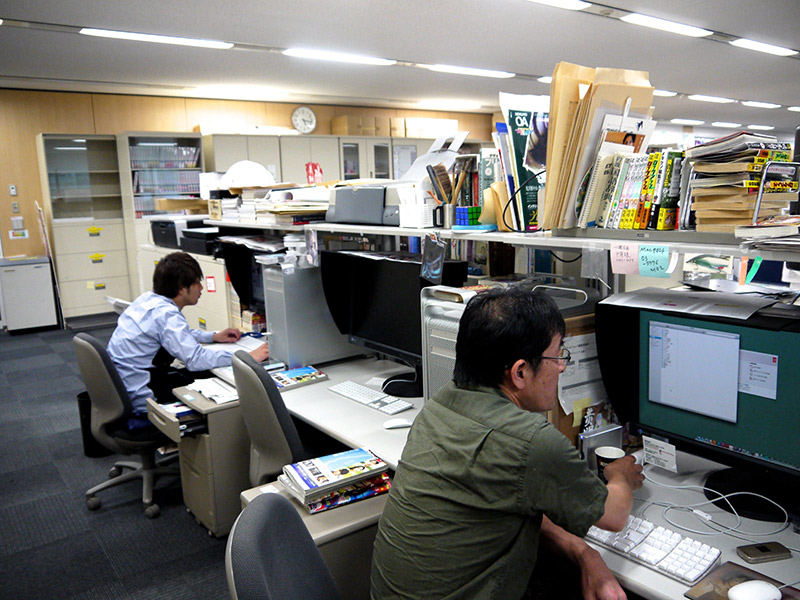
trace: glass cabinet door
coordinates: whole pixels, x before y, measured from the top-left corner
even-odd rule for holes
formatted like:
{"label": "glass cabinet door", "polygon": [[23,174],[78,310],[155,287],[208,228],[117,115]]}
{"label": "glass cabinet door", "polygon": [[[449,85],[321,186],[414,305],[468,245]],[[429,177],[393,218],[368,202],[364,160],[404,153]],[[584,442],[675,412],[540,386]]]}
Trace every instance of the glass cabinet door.
{"label": "glass cabinet door", "polygon": [[390,143],[386,142],[372,142],[372,147],[373,171],[369,176],[376,178],[387,179],[391,179],[391,160]]}
{"label": "glass cabinet door", "polygon": [[362,177],[361,172],[360,149],[358,142],[343,142],[341,147],[342,151],[342,175],[344,180],[357,179]]}

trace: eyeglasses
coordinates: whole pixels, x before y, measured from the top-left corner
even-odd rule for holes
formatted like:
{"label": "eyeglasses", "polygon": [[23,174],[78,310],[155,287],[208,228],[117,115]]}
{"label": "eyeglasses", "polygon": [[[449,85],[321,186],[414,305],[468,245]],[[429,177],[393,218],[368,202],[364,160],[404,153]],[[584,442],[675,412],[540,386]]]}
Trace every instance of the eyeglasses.
{"label": "eyeglasses", "polygon": [[544,356],[533,357],[531,358],[536,359],[563,360],[565,365],[571,362],[571,355],[570,351],[566,348],[562,348],[558,356]]}

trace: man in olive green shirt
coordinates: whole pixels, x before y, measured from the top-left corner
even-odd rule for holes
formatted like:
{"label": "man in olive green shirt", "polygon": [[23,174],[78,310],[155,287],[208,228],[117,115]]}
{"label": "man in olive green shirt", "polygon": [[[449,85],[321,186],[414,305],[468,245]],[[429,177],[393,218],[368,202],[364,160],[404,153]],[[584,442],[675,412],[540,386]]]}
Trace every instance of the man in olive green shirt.
{"label": "man in olive green shirt", "polygon": [[591,473],[566,438],[548,422],[543,414],[557,403],[557,381],[569,358],[560,348],[566,326],[554,302],[543,294],[512,290],[491,290],[472,299],[462,316],[457,341],[454,380],[427,402],[410,431],[375,542],[371,583],[373,600],[438,598],[516,600],[527,592],[540,544],[570,559],[580,567],[582,593],[587,600],[618,600],[626,597],[599,555],[581,539],[592,524],[619,531],[624,525],[632,506],[632,491],[642,485],[641,468],[630,458],[618,460],[606,469],[607,486]]}

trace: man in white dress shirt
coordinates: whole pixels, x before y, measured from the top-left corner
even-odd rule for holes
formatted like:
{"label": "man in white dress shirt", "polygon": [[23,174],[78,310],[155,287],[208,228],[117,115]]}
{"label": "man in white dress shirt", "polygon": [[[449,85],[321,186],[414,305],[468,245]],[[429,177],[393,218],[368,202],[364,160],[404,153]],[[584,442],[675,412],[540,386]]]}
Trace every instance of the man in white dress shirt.
{"label": "man in white dress shirt", "polygon": [[[202,372],[212,368],[230,365],[235,348],[222,350],[206,348],[201,344],[235,342],[242,336],[240,330],[229,328],[215,332],[191,329],[182,311],[183,307],[197,304],[203,289],[203,273],[196,260],[185,252],[175,252],[163,257],[156,267],[153,277],[153,291],[142,294],[121,314],[107,349],[131,398],[133,413],[127,424],[132,429],[148,425],[146,413],[146,398],[151,397],[161,402],[172,402],[171,388],[190,383],[194,378],[189,372]],[[269,357],[269,347],[266,343],[249,352],[256,360],[263,361]],[[177,357],[187,368],[178,372],[168,366]]]}

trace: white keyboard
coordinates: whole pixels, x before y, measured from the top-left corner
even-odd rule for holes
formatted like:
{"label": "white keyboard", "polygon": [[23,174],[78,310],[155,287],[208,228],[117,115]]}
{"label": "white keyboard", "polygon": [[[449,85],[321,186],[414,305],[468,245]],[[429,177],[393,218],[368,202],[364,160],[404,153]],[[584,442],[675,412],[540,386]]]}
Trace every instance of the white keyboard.
{"label": "white keyboard", "polygon": [[688,585],[695,583],[717,562],[720,556],[720,550],[697,541],[637,517],[630,516],[624,530],[617,533],[608,531],[592,526],[587,533],[586,538],[624,556]]}
{"label": "white keyboard", "polygon": [[413,407],[413,403],[388,395],[381,391],[348,380],[340,383],[329,386],[329,390],[359,403],[376,409],[386,414],[393,415]]}

